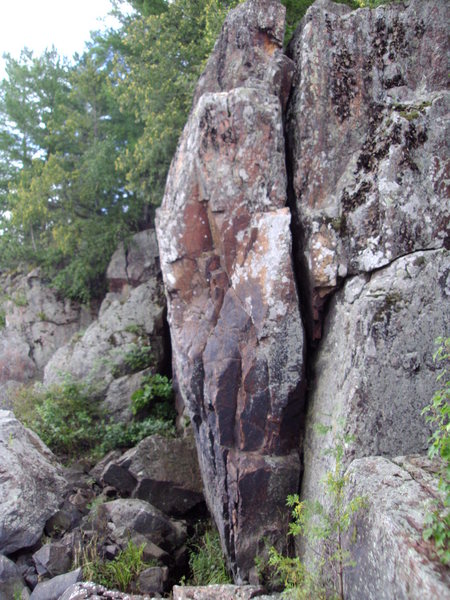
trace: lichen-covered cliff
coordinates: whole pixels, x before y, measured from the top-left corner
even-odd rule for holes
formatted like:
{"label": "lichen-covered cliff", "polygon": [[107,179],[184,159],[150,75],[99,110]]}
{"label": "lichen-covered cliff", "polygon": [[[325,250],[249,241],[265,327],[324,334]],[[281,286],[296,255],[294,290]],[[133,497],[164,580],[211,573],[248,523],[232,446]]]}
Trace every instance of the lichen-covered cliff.
{"label": "lichen-covered cliff", "polygon": [[[439,0],[419,1],[354,11],[345,6],[319,0],[308,11],[289,46],[287,59],[282,50],[284,8],[275,0],[250,0],[231,12],[196,91],[193,108],[171,168],[157,226],[173,350],[173,365],[179,392],[192,419],[207,498],[236,579],[246,579],[264,540],[279,541],[286,529],[282,515],[285,496],[301,487],[304,498],[323,499],[320,482],[332,465],[322,449],[335,445],[339,436],[353,435],[353,441],[346,449],[345,464],[362,457],[425,453],[429,432],[421,412],[432,394],[435,376],[432,355],[436,336],[445,334],[449,322],[447,137],[449,100],[445,66],[447,3]],[[400,576],[385,597],[417,597],[418,590],[446,589]],[[374,576],[372,588],[354,571],[347,584],[349,597],[379,597],[381,574]],[[394,544],[390,561],[401,560],[401,547]],[[330,427],[325,438],[317,436],[317,423]],[[384,570],[382,551],[370,568]],[[441,576],[431,568],[431,581]]]}

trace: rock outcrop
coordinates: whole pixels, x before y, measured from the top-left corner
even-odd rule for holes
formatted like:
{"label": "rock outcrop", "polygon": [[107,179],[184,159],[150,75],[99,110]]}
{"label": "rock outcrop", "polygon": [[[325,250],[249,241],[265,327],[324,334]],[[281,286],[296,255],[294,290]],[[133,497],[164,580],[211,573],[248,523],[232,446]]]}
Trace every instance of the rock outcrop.
{"label": "rock outcrop", "polygon": [[65,485],[61,470],[54,456],[35,434],[21,425],[10,411],[0,409],[0,553],[9,554],[20,549],[33,546],[42,535],[46,521],[57,511],[62,502]]}
{"label": "rock outcrop", "polygon": [[101,478],[104,483],[112,486],[120,492],[148,502],[168,515],[182,516],[204,501],[202,490],[202,485],[193,437],[171,439],[155,435],[144,439],[139,444],[122,455],[119,459],[110,461],[104,468]]}
{"label": "rock outcrop", "polygon": [[344,539],[344,548],[350,550],[356,559],[355,566],[346,570],[344,576],[345,598],[355,599],[372,598],[379,600],[416,600],[449,597],[450,583],[450,572],[435,560],[431,543],[426,543],[422,538],[424,523],[424,507],[437,496],[437,476],[430,461],[422,457],[399,457],[389,460],[380,456],[354,460],[348,471],[349,481],[347,488],[347,498],[359,496],[366,498],[366,505],[355,520],[350,531],[355,533],[356,539]]}
{"label": "rock outcrop", "polygon": [[[447,333],[450,320],[448,230],[448,131],[450,96],[447,90],[446,60],[448,2],[413,0],[405,5],[394,3],[371,10],[350,11],[348,7],[319,0],[309,9],[288,49],[296,67],[286,126],[292,177],[292,200],[298,271],[307,331],[316,353],[311,355],[307,421],[305,431],[302,498],[326,502],[321,481],[333,468],[332,456],[324,452],[352,436],[345,445],[344,466],[356,458],[426,452],[430,430],[421,411],[429,403],[436,385],[436,367],[433,361],[434,339]],[[422,597],[417,586],[412,596],[407,593],[407,565],[402,566],[397,589],[386,571],[386,597]],[[362,577],[348,592],[346,598],[381,598],[379,585],[363,591]],[[371,520],[364,533],[366,548],[383,534]],[[392,567],[389,549],[380,547],[372,557],[380,565]],[[396,526],[389,524],[385,535],[395,537]],[[319,424],[329,428],[324,436],[318,433]],[[410,569],[419,570],[420,560],[416,557]],[[361,468],[361,490],[368,473]],[[395,549],[399,562],[404,549]],[[309,560],[311,549],[304,556]]]}
{"label": "rock outcrop", "polygon": [[397,258],[418,250],[441,248],[448,237],[448,173],[446,165],[449,101],[446,57],[448,4],[441,0],[411,1],[407,6],[391,3],[374,10],[365,9],[352,12],[349,7],[324,0],[318,0],[308,11],[290,44],[289,53],[296,65],[292,96],[287,113],[287,133],[292,173],[296,235],[302,269],[302,290],[307,298],[309,328],[313,337],[319,340],[321,333],[322,311],[327,298],[349,276],[371,272],[384,267]]}
{"label": "rock outcrop", "polygon": [[[74,336],[69,343],[59,349],[48,362],[44,371],[44,385],[50,385],[59,382],[67,373],[77,379],[84,379],[90,381],[98,395],[106,398],[105,406],[111,415],[119,420],[130,418],[130,396],[139,386],[143,373],[136,375],[132,371],[142,371],[151,364],[155,371],[161,370],[166,361],[165,304],[158,266],[158,254],[154,247],[155,230],[148,230],[133,237],[127,254],[121,246],[114,256],[108,269],[111,289],[116,290],[107,294],[100,307],[98,318],[80,335]],[[146,348],[150,348],[146,364],[143,354]]]}
{"label": "rock outcrop", "polygon": [[26,275],[20,274],[0,276],[0,284],[2,293],[0,299],[0,311],[4,316],[4,327],[0,327],[0,407],[9,408],[11,400],[8,390],[13,390],[20,383],[27,383],[41,376],[45,365],[56,350],[67,343],[75,333],[89,325],[94,317],[90,310],[73,301],[60,299],[57,293],[43,282],[39,268]]}
{"label": "rock outcrop", "polygon": [[303,333],[291,257],[290,213],[286,205],[286,178],[282,114],[282,106],[287,98],[292,65],[282,52],[285,8],[276,0],[250,0],[230,13],[195,94],[194,106],[171,167],[163,203],[157,214],[157,232],[166,292],[173,353],[173,366],[178,388],[194,426],[206,498],[219,530],[235,579],[245,579],[265,541],[278,539],[286,524],[279,516],[287,495],[297,490],[299,475],[298,447],[303,381]]}

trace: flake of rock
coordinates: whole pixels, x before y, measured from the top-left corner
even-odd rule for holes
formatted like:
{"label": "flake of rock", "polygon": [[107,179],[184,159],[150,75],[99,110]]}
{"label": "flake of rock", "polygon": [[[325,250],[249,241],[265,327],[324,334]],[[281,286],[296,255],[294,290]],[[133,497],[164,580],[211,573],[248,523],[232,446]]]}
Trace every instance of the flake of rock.
{"label": "flake of rock", "polygon": [[[281,100],[289,77],[289,62],[281,57],[285,8],[276,0],[252,0],[231,11],[196,91],[193,108],[171,167],[163,201],[157,215],[157,230],[172,339],[173,367],[179,392],[193,423],[207,502],[216,521],[230,565],[237,579],[246,579],[263,537],[273,541],[281,536],[286,524],[277,518],[288,494],[294,492],[298,485],[299,465],[297,451],[303,380],[303,334],[291,257],[290,213],[286,207],[286,177]],[[255,511],[251,500],[256,492],[261,510]]]}

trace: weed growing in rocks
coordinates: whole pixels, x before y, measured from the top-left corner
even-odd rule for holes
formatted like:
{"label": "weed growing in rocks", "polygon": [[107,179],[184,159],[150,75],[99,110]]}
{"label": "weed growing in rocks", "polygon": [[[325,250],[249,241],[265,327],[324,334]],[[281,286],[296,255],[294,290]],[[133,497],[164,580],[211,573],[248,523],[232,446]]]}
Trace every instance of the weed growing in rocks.
{"label": "weed growing in rocks", "polygon": [[328,472],[324,482],[330,506],[327,510],[320,502],[300,501],[298,495],[288,496],[287,505],[291,508],[293,520],[290,525],[289,532],[293,537],[302,536],[311,547],[315,548],[316,557],[313,565],[306,565],[297,557],[292,558],[281,555],[273,546],[269,552],[269,565],[281,579],[289,597],[296,600],[335,598],[343,599],[343,573],[345,568],[354,564],[350,552],[343,547],[343,536],[350,528],[353,515],[364,506],[364,499],[360,497],[353,498],[350,502],[345,503],[345,488],[348,478],[343,461],[345,445],[350,441],[346,436],[340,436],[334,449],[327,452],[333,456],[335,463],[334,469]]}
{"label": "weed growing in rocks", "polygon": [[[227,571],[221,546],[219,534],[216,530],[209,528],[200,537],[198,541],[193,543],[190,551],[189,564],[191,574],[191,578],[187,583],[194,586],[201,586],[213,584],[220,584],[233,583]],[[185,583],[184,578],[182,583]]]}
{"label": "weed growing in rocks", "polygon": [[437,555],[443,564],[450,565],[450,425],[450,382],[447,368],[450,358],[450,337],[445,338],[441,337],[436,340],[438,348],[433,357],[435,362],[442,367],[437,378],[437,382],[442,382],[442,388],[436,391],[429,405],[421,413],[426,415],[426,421],[432,424],[435,429],[429,441],[430,445],[428,453],[431,459],[438,457],[441,462],[440,470],[439,489],[443,498],[434,500],[426,516],[426,527],[423,533],[424,540],[433,540]]}
{"label": "weed growing in rocks", "polygon": [[[75,457],[86,456],[97,460],[113,448],[131,448],[143,439],[151,435],[175,436],[175,409],[169,400],[167,388],[171,387],[168,381],[160,383],[166,398],[158,398],[142,419],[136,419],[128,423],[108,423],[105,416],[98,406],[98,398],[94,389],[86,383],[75,381],[68,376],[63,383],[46,388],[42,386],[22,387],[16,394],[13,405],[14,415],[28,427],[35,431],[44,442],[59,458],[62,462],[69,462]],[[154,378],[165,379],[155,374]]]}
{"label": "weed growing in rocks", "polygon": [[155,562],[144,562],[143,555],[145,544],[138,546],[131,541],[129,541],[125,549],[120,552],[113,560],[108,561],[101,558],[98,552],[96,538],[93,538],[90,543],[76,553],[74,564],[74,568],[82,567],[83,576],[86,581],[91,581],[103,585],[109,589],[117,589],[123,592],[132,592],[136,591],[135,584],[140,574],[148,567],[155,566]]}

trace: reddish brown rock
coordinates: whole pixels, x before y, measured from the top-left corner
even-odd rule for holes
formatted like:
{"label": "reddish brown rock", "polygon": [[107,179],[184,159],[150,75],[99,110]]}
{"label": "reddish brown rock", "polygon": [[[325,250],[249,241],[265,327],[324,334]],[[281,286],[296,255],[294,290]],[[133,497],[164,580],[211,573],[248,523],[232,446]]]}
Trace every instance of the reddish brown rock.
{"label": "reddish brown rock", "polygon": [[300,465],[297,452],[303,369],[303,334],[291,258],[290,212],[286,207],[286,178],[281,104],[289,76],[289,62],[281,57],[285,10],[277,0],[251,0],[230,13],[196,93],[194,107],[171,166],[165,196],[157,217],[157,230],[172,338],[173,364],[179,391],[193,421],[206,495],[236,579],[245,579],[265,536],[271,541],[283,535],[283,523],[278,515],[288,493],[297,490]]}

